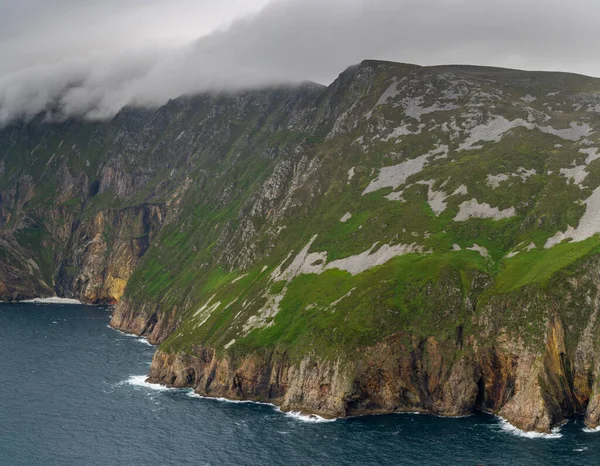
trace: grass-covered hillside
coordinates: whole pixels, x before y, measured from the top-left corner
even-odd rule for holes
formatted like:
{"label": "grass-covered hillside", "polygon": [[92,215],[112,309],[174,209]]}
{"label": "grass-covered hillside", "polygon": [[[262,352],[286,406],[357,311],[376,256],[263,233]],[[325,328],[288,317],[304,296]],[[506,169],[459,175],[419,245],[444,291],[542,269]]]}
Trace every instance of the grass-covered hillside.
{"label": "grass-covered hillside", "polygon": [[[575,365],[581,334],[595,309],[592,295],[580,305],[565,304],[600,249],[600,80],[582,76],[460,66],[429,67],[366,61],[348,69],[328,88],[312,84],[231,94],[182,97],[157,110],[126,108],[111,121],[47,123],[43,118],[0,129],[0,278],[2,295],[7,299],[51,291],[93,302],[118,302],[113,324],[151,337],[165,354],[195,354],[207,347],[234,366],[249,355],[279,354],[295,365],[311,354],[330,361],[361,359],[364,350],[396,337],[406,348],[434,337],[447,378],[453,363],[483,347],[494,347],[501,333],[519,349],[546,354],[550,308],[564,328],[566,347],[560,350]],[[542,384],[542,392],[554,392],[552,376]],[[572,395],[585,405],[593,382],[590,378],[586,395]]]}
{"label": "grass-covered hillside", "polygon": [[[191,186],[178,223],[165,227],[128,286],[128,300],[160,301],[168,311],[177,306],[183,323],[164,344],[166,348],[179,351],[200,343],[232,351],[279,346],[300,356],[312,349],[328,353],[373,343],[387,334],[406,329],[424,334],[446,330],[454,332],[439,316],[445,298],[428,296],[427,289],[451,278],[468,296],[475,276],[486,275],[489,283],[478,295],[481,301],[531,284],[546,284],[552,275],[598,249],[600,178],[595,173],[598,144],[594,127],[598,124],[596,80],[576,76],[461,67],[423,68],[385,63],[366,62],[349,70],[315,102],[317,118],[329,116],[309,130],[294,154],[270,164],[254,157],[233,176],[236,193],[226,205],[208,201]],[[469,324],[465,309],[453,309],[451,319]],[[291,129],[275,137],[279,141],[292,137]],[[212,189],[226,193],[217,176]]]}

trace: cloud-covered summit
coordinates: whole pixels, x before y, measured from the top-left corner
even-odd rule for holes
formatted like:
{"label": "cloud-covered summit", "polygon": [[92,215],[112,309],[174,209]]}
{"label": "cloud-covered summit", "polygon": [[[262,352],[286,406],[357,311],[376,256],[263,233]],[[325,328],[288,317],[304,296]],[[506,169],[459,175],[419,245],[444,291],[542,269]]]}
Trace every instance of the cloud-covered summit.
{"label": "cloud-covered summit", "polygon": [[[214,1],[103,0],[95,2],[73,2],[66,0],[8,0],[0,8],[0,125],[17,118],[30,118],[51,107],[63,116],[110,117],[126,104],[149,106],[159,105],[178,95],[214,90],[223,90],[308,80],[329,84],[342,69],[367,57],[422,64],[467,63],[531,69],[560,70],[600,76],[600,64],[597,55],[599,40],[595,31],[600,5],[590,0],[520,0],[428,0],[292,0]],[[196,25],[200,38],[190,41]]]}

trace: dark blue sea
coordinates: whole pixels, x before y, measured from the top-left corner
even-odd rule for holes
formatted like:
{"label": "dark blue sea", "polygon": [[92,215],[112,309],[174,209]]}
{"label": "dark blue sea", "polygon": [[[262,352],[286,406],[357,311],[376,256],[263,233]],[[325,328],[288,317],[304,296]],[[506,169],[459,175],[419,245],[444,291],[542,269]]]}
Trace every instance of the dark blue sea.
{"label": "dark blue sea", "polygon": [[0,305],[0,465],[185,465],[437,465],[441,464],[530,465],[550,464],[563,465],[600,464],[600,432],[585,432],[582,418],[574,418],[555,435],[539,438],[524,437],[493,416],[482,414],[456,419],[410,414],[364,417],[323,423],[282,413],[272,406],[195,398],[188,390],[167,389],[144,382],[154,350],[145,340],[125,335],[108,327],[110,308],[75,305],[37,304]]}

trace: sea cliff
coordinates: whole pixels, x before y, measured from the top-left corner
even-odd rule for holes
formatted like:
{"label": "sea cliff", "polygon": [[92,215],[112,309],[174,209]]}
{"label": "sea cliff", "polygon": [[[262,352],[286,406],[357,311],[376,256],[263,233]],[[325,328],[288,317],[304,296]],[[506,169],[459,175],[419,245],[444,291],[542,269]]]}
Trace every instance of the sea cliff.
{"label": "sea cliff", "polygon": [[7,301],[54,295],[115,306],[111,326],[160,344],[150,370],[150,381],[191,388],[203,395],[272,402],[283,408],[334,417],[413,410],[457,417],[479,409],[498,414],[521,429],[548,432],[572,414],[585,413],[588,427],[600,424],[598,325],[600,234],[600,80],[577,75],[460,66],[428,67],[368,60],[345,70],[329,87],[308,83],[235,92],[182,96],[157,109],[126,107],[109,121],[50,120],[44,115],[0,128],[0,299]]}

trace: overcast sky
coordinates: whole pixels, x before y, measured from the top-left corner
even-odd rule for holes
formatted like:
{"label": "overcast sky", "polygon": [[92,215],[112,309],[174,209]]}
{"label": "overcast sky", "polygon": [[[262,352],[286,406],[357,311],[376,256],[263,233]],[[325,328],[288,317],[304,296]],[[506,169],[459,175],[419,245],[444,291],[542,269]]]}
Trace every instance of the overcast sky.
{"label": "overcast sky", "polygon": [[427,65],[456,63],[488,65],[528,69],[570,71],[600,77],[600,3],[596,0],[65,0],[0,0],[0,124],[19,117],[31,117],[51,105],[59,107],[65,115],[79,115],[95,118],[110,117],[126,104],[157,105],[181,94],[215,89],[249,87],[308,79],[328,84],[346,67],[369,57]]}

